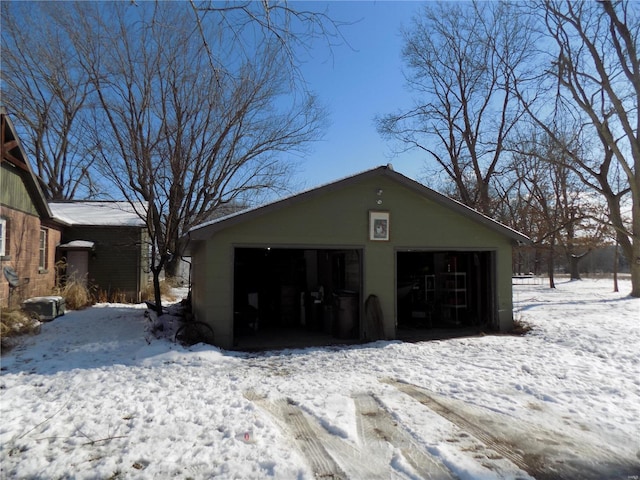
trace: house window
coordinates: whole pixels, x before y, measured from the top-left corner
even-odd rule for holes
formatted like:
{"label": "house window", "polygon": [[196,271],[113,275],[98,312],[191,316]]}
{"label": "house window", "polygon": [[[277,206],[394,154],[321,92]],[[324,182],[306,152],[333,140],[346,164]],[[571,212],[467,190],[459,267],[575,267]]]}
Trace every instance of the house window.
{"label": "house window", "polygon": [[40,231],[39,257],[39,268],[41,271],[46,270],[47,266],[48,257],[47,253],[48,239],[48,230],[45,228],[41,228]]}
{"label": "house window", "polygon": [[4,219],[0,218],[0,257],[4,257],[6,255],[7,251],[6,245],[7,241],[7,235],[6,228],[7,224],[6,219]]}

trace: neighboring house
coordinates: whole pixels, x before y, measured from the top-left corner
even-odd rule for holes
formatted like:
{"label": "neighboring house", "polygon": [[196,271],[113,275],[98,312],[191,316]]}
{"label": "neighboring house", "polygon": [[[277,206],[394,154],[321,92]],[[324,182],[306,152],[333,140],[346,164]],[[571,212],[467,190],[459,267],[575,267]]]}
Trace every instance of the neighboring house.
{"label": "neighboring house", "polygon": [[2,155],[0,169],[0,267],[0,307],[15,306],[28,297],[51,295],[56,282],[55,261],[55,248],[60,241],[63,222],[54,219],[39,183],[30,166],[23,148],[13,125],[4,108],[0,107],[1,127],[1,143]]}
{"label": "neighboring house", "polygon": [[374,169],[264,206],[235,214],[197,226],[188,233],[188,253],[192,258],[192,302],[196,318],[211,325],[215,334],[215,343],[224,348],[245,348],[271,335],[277,346],[297,346],[309,342],[358,341],[401,338],[404,331],[425,331],[429,329],[470,327],[506,331],[513,326],[512,297],[512,246],[530,240],[521,234],[394,171],[389,166]]}
{"label": "neighboring house", "polygon": [[57,259],[65,268],[65,278],[85,283],[92,289],[98,300],[140,302],[141,291],[147,287],[149,280],[149,242],[144,220],[145,205],[141,205],[135,209],[129,202],[85,201],[73,201],[71,202],[50,202],[49,205],[54,216],[67,225],[63,231],[61,243],[57,246]]}

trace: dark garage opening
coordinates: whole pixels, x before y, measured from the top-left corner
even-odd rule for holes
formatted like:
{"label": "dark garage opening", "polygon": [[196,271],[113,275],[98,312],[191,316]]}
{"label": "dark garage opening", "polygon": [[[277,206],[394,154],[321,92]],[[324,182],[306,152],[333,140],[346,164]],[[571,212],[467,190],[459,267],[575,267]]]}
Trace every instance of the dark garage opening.
{"label": "dark garage opening", "polygon": [[401,251],[397,253],[397,302],[398,338],[409,338],[415,334],[422,334],[436,338],[475,332],[484,329],[493,327],[497,317],[495,297],[494,262],[495,254],[486,251]]}
{"label": "dark garage opening", "polygon": [[242,248],[236,248],[234,260],[234,347],[243,350],[311,346],[354,342],[360,338],[360,314],[359,310],[362,280],[361,251],[354,249]]}

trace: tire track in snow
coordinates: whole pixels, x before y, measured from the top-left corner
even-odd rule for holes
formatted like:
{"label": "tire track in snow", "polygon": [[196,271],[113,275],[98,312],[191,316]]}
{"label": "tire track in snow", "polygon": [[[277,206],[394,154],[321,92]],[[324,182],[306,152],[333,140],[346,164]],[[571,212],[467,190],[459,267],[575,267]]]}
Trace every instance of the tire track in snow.
{"label": "tire track in snow", "polygon": [[359,435],[361,442],[359,448],[351,443],[326,431],[315,418],[307,413],[292,400],[287,398],[270,401],[249,392],[244,396],[267,412],[290,433],[295,443],[306,458],[316,478],[351,479],[375,480],[416,477],[396,467],[398,451],[421,478],[437,480],[455,480],[454,476],[438,461],[419,447],[408,432],[400,428],[389,413],[383,409],[373,395],[362,393],[353,396],[357,418]]}
{"label": "tire track in snow", "polygon": [[525,471],[533,475],[528,464],[521,455],[504,446],[495,436],[478,427],[447,407],[438,402],[424,392],[413,385],[395,380],[385,379],[383,382],[393,386],[403,393],[408,395],[468,433],[472,435]]}
{"label": "tire track in snow", "polygon": [[299,407],[291,399],[279,399],[273,402],[258,398],[250,394],[244,396],[258,405],[282,423],[291,434],[296,445],[307,460],[315,478],[328,479],[345,479],[349,478],[324,447],[320,439]]}
{"label": "tire track in snow", "polygon": [[577,478],[584,480],[600,480],[604,478],[635,478],[640,470],[640,465],[625,459],[616,458],[614,453],[589,445],[576,445],[572,439],[561,434],[542,430],[531,425],[529,430],[522,421],[515,425],[500,419],[498,414],[483,412],[482,417],[469,411],[461,410],[437,400],[426,390],[408,383],[392,379],[383,379],[382,382],[393,386],[484,443],[489,448],[502,455],[518,467],[538,480],[573,480]]}
{"label": "tire track in snow", "polygon": [[401,478],[397,473],[389,469],[389,464],[385,461],[385,457],[372,457],[367,451],[363,452],[350,443],[326,431],[315,418],[307,413],[292,400],[288,398],[284,398],[273,401],[258,397],[251,393],[246,393],[245,397],[270,414],[283,429],[289,433],[301,453],[307,460],[315,478],[379,480],[385,480]]}
{"label": "tire track in snow", "polygon": [[353,396],[358,416],[357,417],[360,435],[369,449],[374,451],[374,456],[380,455],[384,450],[388,450],[388,444],[398,448],[403,456],[422,478],[438,480],[451,480],[455,478],[448,469],[437,460],[420,448],[406,430],[402,429],[388,412],[382,408],[374,396],[370,394],[357,394]]}

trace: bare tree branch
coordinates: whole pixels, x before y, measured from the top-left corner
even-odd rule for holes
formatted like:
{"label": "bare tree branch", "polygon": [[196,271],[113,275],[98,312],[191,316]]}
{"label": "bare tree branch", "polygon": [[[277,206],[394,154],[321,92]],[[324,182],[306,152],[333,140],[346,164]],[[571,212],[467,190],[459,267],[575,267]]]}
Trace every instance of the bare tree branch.
{"label": "bare tree branch", "polygon": [[512,85],[517,79],[516,73],[525,63],[531,43],[528,26],[518,18],[507,4],[473,2],[465,5],[446,3],[428,4],[415,20],[412,28],[405,32],[404,59],[409,69],[408,84],[416,94],[416,107],[410,111],[378,118],[378,129],[384,136],[398,140],[401,144],[414,146],[427,152],[456,186],[455,194],[462,202],[487,214],[495,213],[495,205],[491,198],[491,181],[500,172],[504,154],[504,145],[523,112],[512,92]]}
{"label": "bare tree branch", "polygon": [[2,66],[1,70],[3,102],[16,120],[26,149],[35,163],[35,170],[43,182],[46,195],[52,199],[70,199],[77,196],[90,197],[96,194],[98,188],[92,175],[95,158],[84,142],[87,125],[86,108],[92,92],[87,77],[77,66],[70,46],[72,33],[60,28],[60,23],[65,21],[65,14],[51,5],[43,5],[41,9],[32,9],[29,5],[12,2],[2,2]]}

